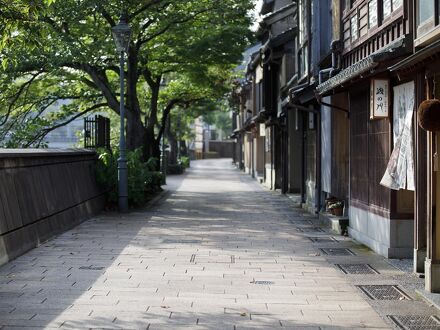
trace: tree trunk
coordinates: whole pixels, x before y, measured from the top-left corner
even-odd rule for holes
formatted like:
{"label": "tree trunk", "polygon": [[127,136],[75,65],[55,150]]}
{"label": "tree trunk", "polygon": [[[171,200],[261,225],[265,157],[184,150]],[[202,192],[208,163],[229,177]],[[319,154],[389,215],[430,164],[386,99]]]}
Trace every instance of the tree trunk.
{"label": "tree trunk", "polygon": [[189,155],[187,145],[185,140],[181,140],[180,143],[180,154],[183,156],[189,157]]}
{"label": "tree trunk", "polygon": [[166,135],[168,138],[168,143],[170,147],[170,151],[168,163],[173,165],[177,164],[177,145],[178,145],[176,137],[171,131],[170,127],[169,126],[171,125],[167,125],[166,131]]}
{"label": "tree trunk", "polygon": [[161,154],[160,145],[160,141],[157,141],[155,137],[154,130],[152,130],[148,128],[144,128],[145,132],[145,137],[143,147],[144,145],[144,157],[146,161],[152,157],[153,157],[157,159],[156,165],[156,169],[159,170],[160,166],[160,160]]}
{"label": "tree trunk", "polygon": [[148,158],[145,152],[146,130],[141,120],[140,116],[133,115],[131,114],[127,114],[126,121],[126,142],[127,150],[132,151],[139,148],[143,148],[143,153],[147,161]]}

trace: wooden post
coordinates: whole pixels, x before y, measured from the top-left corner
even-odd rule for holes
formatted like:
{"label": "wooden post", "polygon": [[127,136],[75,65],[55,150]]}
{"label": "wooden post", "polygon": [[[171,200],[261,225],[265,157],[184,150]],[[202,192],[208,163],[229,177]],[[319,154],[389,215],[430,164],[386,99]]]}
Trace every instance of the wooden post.
{"label": "wooden post", "polygon": [[[427,234],[427,188],[427,170],[428,160],[426,156],[427,154],[427,132],[418,125],[417,112],[414,114],[415,140],[415,181],[416,185],[415,198],[415,205],[414,238],[414,272],[419,273],[425,273],[424,269],[426,256]],[[417,73],[416,86],[416,103],[419,104],[426,99],[424,84],[424,76],[423,72]]]}
{"label": "wooden post", "polygon": [[438,159],[438,155],[440,155],[440,140],[437,133],[429,133],[428,142],[428,203],[427,257],[425,263],[425,289],[430,292],[440,293],[440,239],[440,212],[436,212],[436,206],[440,204],[440,180]]}

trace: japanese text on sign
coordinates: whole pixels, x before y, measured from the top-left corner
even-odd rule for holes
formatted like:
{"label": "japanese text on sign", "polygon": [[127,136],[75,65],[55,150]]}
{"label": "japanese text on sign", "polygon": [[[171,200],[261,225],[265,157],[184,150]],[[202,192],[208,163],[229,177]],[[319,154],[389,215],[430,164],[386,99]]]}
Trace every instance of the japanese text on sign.
{"label": "japanese text on sign", "polygon": [[371,102],[370,117],[371,119],[380,118],[387,118],[389,114],[389,80],[381,79],[373,79],[371,82]]}

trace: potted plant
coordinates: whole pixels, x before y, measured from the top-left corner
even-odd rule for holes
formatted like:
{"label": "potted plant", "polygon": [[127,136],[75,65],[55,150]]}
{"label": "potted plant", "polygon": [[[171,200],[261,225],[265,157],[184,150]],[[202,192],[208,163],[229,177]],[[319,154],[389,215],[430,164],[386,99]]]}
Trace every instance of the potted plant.
{"label": "potted plant", "polygon": [[334,214],[336,216],[342,216],[343,212],[344,203],[342,201],[338,201],[329,205],[329,209],[331,210],[332,214]]}
{"label": "potted plant", "polygon": [[327,211],[331,213],[331,211],[329,207],[332,204],[338,201],[337,198],[333,197],[329,197],[325,199],[326,212]]}

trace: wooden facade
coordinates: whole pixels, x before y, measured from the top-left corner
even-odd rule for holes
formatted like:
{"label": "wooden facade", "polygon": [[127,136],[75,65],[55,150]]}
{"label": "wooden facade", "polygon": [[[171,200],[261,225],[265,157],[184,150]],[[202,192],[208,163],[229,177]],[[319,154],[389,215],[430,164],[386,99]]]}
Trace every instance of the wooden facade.
{"label": "wooden facade", "polygon": [[0,152],[0,178],[2,183],[0,191],[0,264],[6,263],[57,234],[73,227],[89,217],[98,213],[103,209],[105,202],[105,192],[96,184],[95,173],[96,153],[92,151],[40,150],[10,150],[6,149]]}
{"label": "wooden facade", "polygon": [[[384,1],[374,0],[343,1],[343,15],[342,19],[344,52],[343,66],[348,67],[386,46],[392,42],[410,33],[410,26],[408,18],[411,14],[411,7],[409,1],[396,1],[386,0]],[[387,3],[391,4],[391,10],[383,10]],[[387,15],[384,13],[390,11]]]}
{"label": "wooden facade", "polygon": [[[435,211],[440,202],[440,178],[435,154],[440,153],[439,132],[426,132],[418,126],[416,107],[425,99],[440,98],[440,4],[438,0],[300,0],[295,1],[267,1],[262,9],[268,19],[259,57],[252,68],[253,100],[252,120],[242,121],[254,135],[253,143],[259,139],[264,139],[264,147],[253,145],[254,165],[258,162],[257,149],[263,153],[264,175],[263,181],[272,189],[281,188],[281,192],[300,193],[304,207],[313,212],[323,211],[324,199],[331,197],[343,200],[349,220],[349,235],[389,258],[408,258],[414,256],[414,271],[426,273],[426,290],[440,293],[440,212]],[[413,118],[415,192],[409,189],[394,190],[380,184],[388,168],[401,123],[393,114],[400,107],[394,94],[404,84],[414,85],[414,109],[404,108]],[[371,86],[373,80],[385,80],[388,86],[387,115],[373,116]],[[297,5],[293,21],[297,30],[284,35],[275,18],[293,2]],[[256,74],[256,67],[261,68],[261,73]]]}

